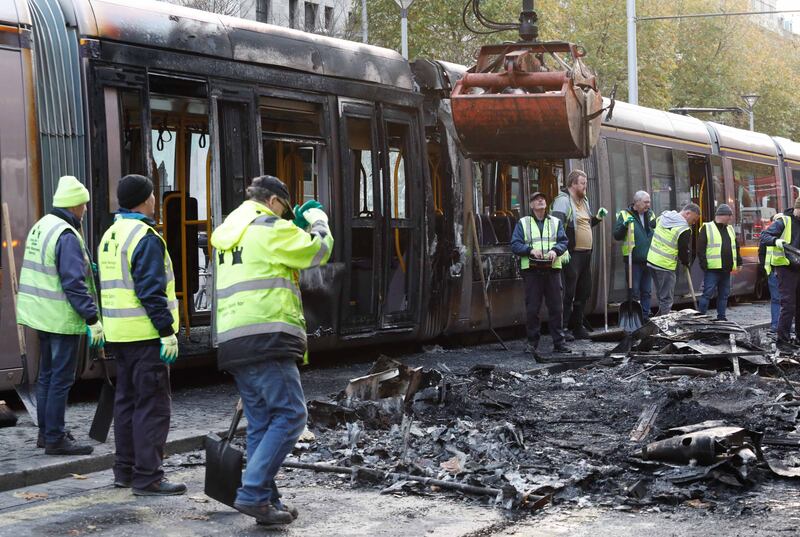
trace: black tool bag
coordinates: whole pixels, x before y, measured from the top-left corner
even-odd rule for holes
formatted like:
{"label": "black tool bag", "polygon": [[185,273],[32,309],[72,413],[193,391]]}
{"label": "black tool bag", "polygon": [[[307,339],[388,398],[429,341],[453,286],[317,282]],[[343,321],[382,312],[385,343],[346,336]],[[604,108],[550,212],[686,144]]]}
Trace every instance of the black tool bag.
{"label": "black tool bag", "polygon": [[226,505],[233,507],[236,497],[237,490],[241,487],[241,481],[244,455],[241,451],[230,445],[242,415],[242,403],[241,398],[237,404],[235,413],[226,437],[220,438],[216,433],[209,433],[204,440],[204,444],[206,455],[206,466],[204,491],[206,495]]}
{"label": "black tool bag", "polygon": [[786,257],[789,262],[789,266],[796,271],[800,269],[800,249],[795,248],[788,244],[784,244],[784,252]]}

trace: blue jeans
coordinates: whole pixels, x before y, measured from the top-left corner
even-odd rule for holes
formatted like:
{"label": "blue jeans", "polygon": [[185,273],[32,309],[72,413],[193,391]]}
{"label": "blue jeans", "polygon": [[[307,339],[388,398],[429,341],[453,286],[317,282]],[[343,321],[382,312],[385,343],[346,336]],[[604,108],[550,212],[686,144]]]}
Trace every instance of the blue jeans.
{"label": "blue jeans", "polygon": [[726,310],[727,302],[730,292],[730,272],[719,270],[707,270],[705,273],[703,287],[703,293],[698,302],[699,311],[704,314],[707,312],[709,303],[713,297],[715,292],[717,292],[717,319],[726,319]]}
{"label": "blue jeans", "polygon": [[778,320],[780,311],[780,297],[778,285],[778,280],[776,271],[773,269],[768,277],[768,284],[770,296],[771,317],[770,330],[777,331]]}
{"label": "blue jeans", "polygon": [[[649,319],[651,312],[650,307],[651,301],[652,279],[651,269],[645,264],[633,262],[632,265],[633,272],[632,285],[632,296],[633,300],[641,304],[644,322]],[[626,287],[627,286],[628,268],[627,260],[625,263]]]}
{"label": "blue jeans", "polygon": [[307,411],[298,368],[293,359],[272,359],[256,364],[243,366],[232,370],[243,404],[244,414],[247,419],[247,464],[242,480],[242,485],[237,492],[236,503],[249,506],[260,506],[280,501],[274,479],[285,458],[291,451],[305,428],[307,417]]}
{"label": "blue jeans", "polygon": [[65,435],[65,416],[68,393],[75,380],[77,360],[81,336],[75,335],[67,335],[38,331],[40,351],[39,371],[37,389],[37,414],[40,433],[44,436],[45,444],[50,445],[58,443]]}

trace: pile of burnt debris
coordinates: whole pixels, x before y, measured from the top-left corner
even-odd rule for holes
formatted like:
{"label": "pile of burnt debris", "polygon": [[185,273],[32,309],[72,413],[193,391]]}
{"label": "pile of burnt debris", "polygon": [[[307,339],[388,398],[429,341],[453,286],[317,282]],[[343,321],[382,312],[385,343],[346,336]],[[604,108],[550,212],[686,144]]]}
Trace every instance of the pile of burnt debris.
{"label": "pile of burnt debris", "polygon": [[654,319],[611,351],[597,356],[553,357],[554,362],[534,364],[526,371],[513,371],[490,365],[476,366],[461,373],[413,368],[383,356],[365,376],[353,379],[345,390],[329,401],[309,401],[309,430],[285,466],[350,475],[353,483],[374,486],[387,493],[440,494],[449,493],[510,508],[538,508],[550,502],[590,502],[622,509],[725,501],[767,479],[800,477],[800,431],[796,430],[800,401],[797,360],[775,353],[764,344],[762,333],[750,334],[735,323],[715,321],[689,310]]}

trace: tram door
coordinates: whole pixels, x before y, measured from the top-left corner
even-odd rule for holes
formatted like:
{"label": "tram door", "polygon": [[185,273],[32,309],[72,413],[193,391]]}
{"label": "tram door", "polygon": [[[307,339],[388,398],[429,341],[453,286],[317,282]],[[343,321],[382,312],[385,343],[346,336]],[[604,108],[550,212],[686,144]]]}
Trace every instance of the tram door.
{"label": "tram door", "polygon": [[[250,179],[259,173],[257,138],[254,133],[257,119],[255,98],[252,89],[225,85],[211,87],[211,135],[212,147],[210,197],[214,227],[220,225],[225,217],[229,214],[245,200],[245,191]],[[215,333],[214,308],[212,304],[212,334]],[[209,263],[209,267],[213,267],[213,263]]]}
{"label": "tram door", "polygon": [[370,330],[410,327],[418,315],[418,287],[413,284],[419,277],[418,210],[414,195],[419,187],[421,155],[415,154],[416,146],[410,142],[415,131],[413,118],[398,111],[382,110],[376,116],[374,107],[348,103],[342,105],[342,123],[344,175],[343,189],[345,233],[344,255],[349,264],[343,305],[342,328],[343,333],[365,332]]}

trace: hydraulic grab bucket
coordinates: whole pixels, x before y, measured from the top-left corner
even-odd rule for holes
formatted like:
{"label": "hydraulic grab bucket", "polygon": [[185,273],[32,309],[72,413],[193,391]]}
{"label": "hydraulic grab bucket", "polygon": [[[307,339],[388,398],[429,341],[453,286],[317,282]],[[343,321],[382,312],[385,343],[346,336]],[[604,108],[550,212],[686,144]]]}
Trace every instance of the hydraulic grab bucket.
{"label": "hydraulic grab bucket", "polygon": [[[490,159],[530,160],[553,158],[585,158],[596,143],[599,135],[602,100],[594,77],[582,63],[583,52],[574,44],[563,42],[533,42],[481,47],[477,64],[456,83],[451,96],[452,113],[461,148],[467,157],[477,160]],[[549,70],[544,61],[549,59],[558,69]]]}

